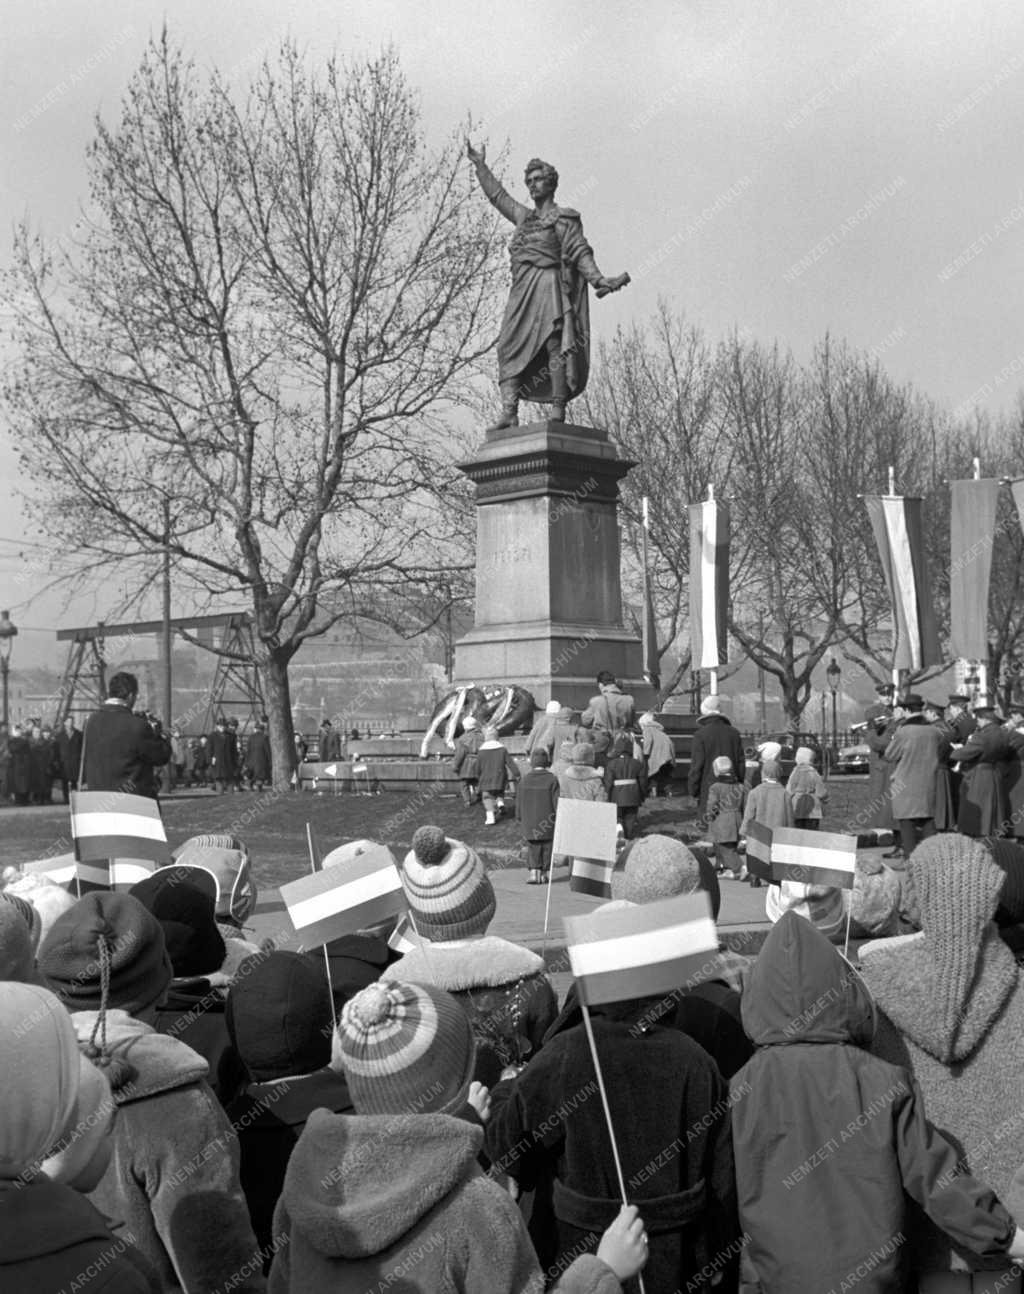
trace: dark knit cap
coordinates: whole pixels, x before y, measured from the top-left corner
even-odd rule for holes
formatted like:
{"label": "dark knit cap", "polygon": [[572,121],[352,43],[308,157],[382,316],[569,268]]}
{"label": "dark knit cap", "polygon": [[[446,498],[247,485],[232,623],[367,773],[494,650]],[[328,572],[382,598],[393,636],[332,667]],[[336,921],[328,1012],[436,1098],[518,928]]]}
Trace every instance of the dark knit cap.
{"label": "dark knit cap", "polygon": [[[162,930],[157,920],[133,895],[106,891],[96,891],[86,894],[56,920],[43,941],[38,954],[38,967],[50,986],[72,1012],[119,1008],[135,1015],[162,998],[173,976]],[[103,992],[105,979],[107,983],[106,1001]]]}
{"label": "dark knit cap", "polygon": [[226,1022],[231,1041],[252,1079],[257,1082],[308,1074],[325,1067],[331,1058],[331,1000],[324,969],[305,955],[287,951],[276,951],[247,959],[229,992],[226,1009]]}
{"label": "dark knit cap", "polygon": [[[129,893],[138,899],[159,922],[163,930],[167,951],[176,977],[192,977],[208,975],[220,970],[225,958],[225,945],[216,923],[214,896],[206,885],[196,882],[196,868],[171,867],[162,869],[132,887]],[[208,880],[214,889],[212,876]]]}

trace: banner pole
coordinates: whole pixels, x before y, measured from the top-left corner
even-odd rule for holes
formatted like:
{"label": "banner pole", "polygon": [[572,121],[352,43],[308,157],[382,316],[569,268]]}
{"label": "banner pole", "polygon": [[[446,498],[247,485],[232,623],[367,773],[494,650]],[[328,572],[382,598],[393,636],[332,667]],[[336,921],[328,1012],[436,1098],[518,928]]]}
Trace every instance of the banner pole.
{"label": "banner pole", "polygon": [[[584,994],[581,990],[579,994],[585,1029],[594,1064],[596,1077],[610,1139],[611,1148],[623,1205],[628,1205],[625,1181],[612,1122],[608,1100],[598,1056],[589,1010]],[[639,1286],[640,1294],[646,1294],[642,1277],[639,1273],[636,1278]]]}

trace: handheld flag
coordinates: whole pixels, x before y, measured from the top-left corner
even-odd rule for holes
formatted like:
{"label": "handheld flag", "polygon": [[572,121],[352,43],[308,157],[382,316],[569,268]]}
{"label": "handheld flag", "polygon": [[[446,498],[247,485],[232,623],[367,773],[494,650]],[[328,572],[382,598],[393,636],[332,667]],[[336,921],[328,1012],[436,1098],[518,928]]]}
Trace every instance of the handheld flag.
{"label": "handheld flag", "polygon": [[408,915],[407,914],[400,917],[387,941],[388,947],[393,951],[402,955],[414,950],[418,946],[408,936],[412,928]]}
{"label": "handheld flag", "polygon": [[778,827],[771,832],[771,878],[774,883],[786,880],[836,888],[854,889],[857,840],[856,836]]}
{"label": "handheld flag", "polygon": [[590,1005],[662,994],[678,989],[709,974],[717,964],[719,941],[707,894],[702,892],[632,907],[563,919],[570,963],[583,1002]]}
{"label": "handheld flag", "polygon": [[553,854],[615,863],[617,814],[615,805],[605,802],[597,802],[560,798],[557,805],[552,849]]}
{"label": "handheld flag", "polygon": [[771,881],[771,853],[773,833],[771,828],[756,822],[752,822],[748,825],[746,839],[746,864],[748,872],[756,878],[767,881]]}
{"label": "handheld flag", "polygon": [[293,927],[304,948],[309,949],[383,921],[404,912],[407,906],[399,873],[390,851],[383,845],[355,857],[347,866],[320,870],[281,887],[280,894]]}
{"label": "handheld flag", "polygon": [[615,866],[614,862],[572,857],[569,885],[570,890],[606,900],[611,898],[611,881]]}
{"label": "handheld flag", "polygon": [[71,829],[76,859],[83,863],[106,862],[111,859],[148,860],[158,865],[165,865],[172,861],[158,802],[152,798],[117,792],[71,792]]}

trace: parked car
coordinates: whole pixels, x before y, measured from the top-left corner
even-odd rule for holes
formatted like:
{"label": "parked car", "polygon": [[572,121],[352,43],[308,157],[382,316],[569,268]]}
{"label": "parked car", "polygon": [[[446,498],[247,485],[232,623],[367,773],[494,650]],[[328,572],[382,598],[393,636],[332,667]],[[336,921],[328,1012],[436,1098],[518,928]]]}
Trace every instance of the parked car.
{"label": "parked car", "polygon": [[870,748],[865,744],[861,743],[843,747],[839,749],[832,771],[845,774],[866,774],[869,770],[869,762]]}

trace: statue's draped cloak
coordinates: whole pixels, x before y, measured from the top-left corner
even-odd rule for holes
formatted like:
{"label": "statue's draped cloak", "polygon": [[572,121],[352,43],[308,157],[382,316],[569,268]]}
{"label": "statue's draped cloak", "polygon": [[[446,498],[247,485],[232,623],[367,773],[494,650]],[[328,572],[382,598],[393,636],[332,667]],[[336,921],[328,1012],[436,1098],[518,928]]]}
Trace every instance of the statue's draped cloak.
{"label": "statue's draped cloak", "polygon": [[517,225],[510,243],[512,283],[498,341],[499,382],[516,382],[521,400],[549,403],[553,398],[548,356],[548,338],[557,337],[564,362],[570,399],[583,393],[589,370],[590,333],[587,285],[600,277],[591,248],[584,237],[580,214],[569,208],[554,207],[543,215],[517,202],[496,181],[484,190],[500,212]]}

